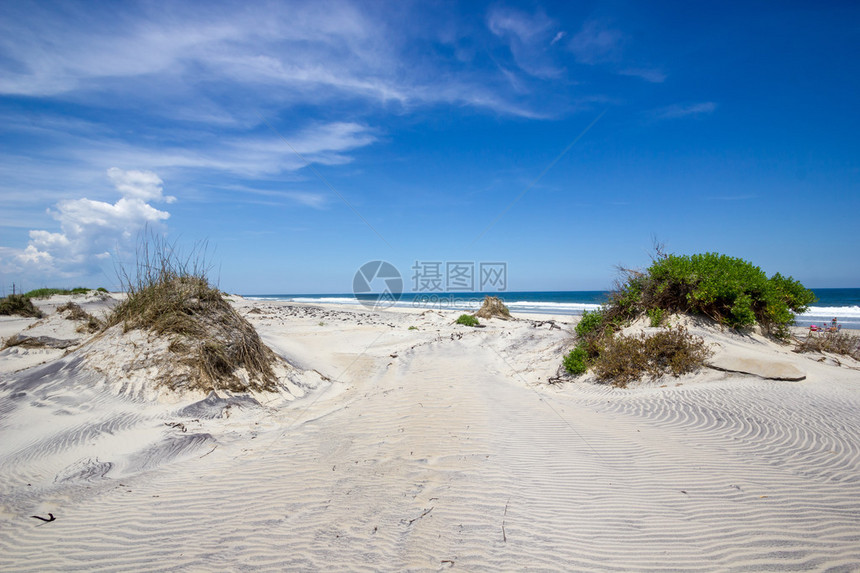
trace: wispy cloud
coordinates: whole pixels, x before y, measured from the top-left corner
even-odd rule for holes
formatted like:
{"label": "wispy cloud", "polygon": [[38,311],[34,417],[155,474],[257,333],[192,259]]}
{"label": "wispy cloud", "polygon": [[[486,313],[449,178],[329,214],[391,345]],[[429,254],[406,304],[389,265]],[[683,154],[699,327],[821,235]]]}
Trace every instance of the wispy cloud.
{"label": "wispy cloud", "polygon": [[713,102],[699,102],[701,103],[683,104],[675,104],[654,110],[651,114],[654,119],[659,120],[674,119],[690,117],[697,117],[713,113],[716,109],[717,105]]}
{"label": "wispy cloud", "polygon": [[[288,5],[260,5],[238,8],[222,7],[203,16],[189,7],[164,8],[153,5],[123,5],[128,9],[119,16],[115,10],[90,10],[87,5],[64,4],[60,7],[15,3],[0,24],[0,69],[0,94],[36,96],[102,97],[105,105],[147,100],[153,109],[171,117],[180,112],[185,120],[231,122],[206,88],[229,89],[234,97],[275,104],[319,103],[344,98],[410,106],[450,102],[482,107],[504,114],[517,114],[521,107],[483,83],[474,81],[475,69],[454,69],[430,59],[415,67],[402,48],[407,39],[427,43],[426,50],[433,53],[435,39],[407,37],[408,32],[366,6],[355,6],[348,2],[293,2]],[[549,33],[550,20],[540,14],[529,19],[499,18],[498,29],[516,39],[516,52],[534,74],[553,75],[552,65],[532,63],[531,45],[537,34]],[[150,88],[155,79],[160,86],[156,93]],[[204,105],[188,105],[189,98]],[[106,94],[124,94],[121,99]]]}
{"label": "wispy cloud", "polygon": [[585,22],[580,31],[570,40],[569,47],[575,56],[578,62],[591,65],[616,61],[620,59],[624,37],[620,31],[612,28],[603,23],[596,20],[590,20]]}
{"label": "wispy cloud", "polygon": [[667,74],[659,69],[649,68],[627,68],[618,71],[619,75],[637,77],[651,83],[662,83],[667,79]]}
{"label": "wispy cloud", "polygon": [[542,78],[553,78],[561,75],[564,69],[553,64],[553,56],[550,50],[564,35],[563,31],[556,32],[557,24],[543,13],[529,14],[509,8],[495,7],[489,11],[487,22],[488,29],[498,37],[506,41],[518,66],[528,74]]}

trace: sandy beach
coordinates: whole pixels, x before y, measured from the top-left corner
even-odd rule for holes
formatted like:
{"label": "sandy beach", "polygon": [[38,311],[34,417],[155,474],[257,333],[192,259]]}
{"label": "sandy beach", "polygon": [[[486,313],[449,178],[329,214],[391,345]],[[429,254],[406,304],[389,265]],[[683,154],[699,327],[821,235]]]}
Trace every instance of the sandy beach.
{"label": "sandy beach", "polygon": [[[74,324],[51,311],[70,296],[37,302],[48,315],[44,320],[0,317],[0,334],[5,339],[19,333],[75,341],[67,348],[10,347],[0,354],[0,571],[284,571],[289,570],[416,571],[455,570],[622,571],[860,571],[860,365],[850,359],[798,354],[763,337],[689,326],[713,346],[715,357],[746,358],[802,372],[802,380],[786,381],[710,368],[679,378],[668,377],[621,390],[586,379],[556,381],[562,354],[570,348],[577,316],[516,315],[515,321],[485,320],[481,329],[454,324],[458,312],[415,309],[372,311],[231,298],[233,306],[254,325],[264,342],[291,365],[278,392],[233,395],[159,391],[145,373],[129,372],[125,351],[116,351],[116,364],[95,361],[98,340],[76,332]],[[90,313],[104,312],[112,302],[106,296],[74,297]],[[145,358],[146,340],[132,344]],[[118,382],[115,371],[138,383]]]}

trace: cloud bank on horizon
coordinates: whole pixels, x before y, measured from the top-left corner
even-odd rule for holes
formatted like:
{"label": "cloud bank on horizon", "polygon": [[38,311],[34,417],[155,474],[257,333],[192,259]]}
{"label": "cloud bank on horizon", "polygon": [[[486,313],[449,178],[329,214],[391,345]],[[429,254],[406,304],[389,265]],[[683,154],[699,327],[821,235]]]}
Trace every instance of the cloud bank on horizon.
{"label": "cloud bank on horizon", "polygon": [[[816,195],[839,214],[857,203],[839,192],[858,170],[849,150],[842,130],[857,123],[856,115],[845,118],[852,81],[821,66],[819,58],[852,43],[846,24],[858,10],[824,4],[818,11],[725,5],[719,13],[667,5],[644,9],[633,4],[480,3],[312,2],[279,3],[151,3],[16,2],[6,5],[0,24],[0,117],[4,126],[0,179],[5,208],[0,217],[0,280],[44,281],[92,277],[144,227],[211,240],[229,257],[253,240],[258,248],[226,270],[224,278],[235,290],[341,290],[328,269],[337,265],[345,281],[362,261],[383,256],[405,264],[419,257],[506,259],[521,270],[521,288],[599,288],[610,280],[608,269],[632,242],[644,247],[653,233],[679,248],[731,251],[743,245],[725,224],[749,229],[749,222],[708,206],[709,197],[743,197],[754,211],[780,197],[795,202],[813,184],[826,187]],[[691,200],[722,225],[722,233],[683,223],[669,231],[645,223],[659,206],[669,217],[689,218]],[[547,243],[574,250],[597,248],[606,263],[580,261],[585,277],[563,270],[545,252]],[[550,163],[552,169],[476,251],[464,247]],[[552,162],[586,125],[608,109],[606,118],[557,165]],[[564,213],[589,212],[578,239],[566,234]],[[472,225],[456,223],[458,217],[491,202],[499,209]],[[638,207],[614,238],[607,234],[621,204]],[[776,265],[792,260],[759,243],[751,252]],[[258,270],[278,265],[304,268],[303,279]],[[395,250],[390,251],[353,213],[359,213]],[[843,254],[838,235],[818,245]],[[289,259],[278,243],[303,245]],[[860,278],[837,273],[829,281]],[[826,127],[842,112],[840,127]],[[789,224],[797,219],[775,208]]]}

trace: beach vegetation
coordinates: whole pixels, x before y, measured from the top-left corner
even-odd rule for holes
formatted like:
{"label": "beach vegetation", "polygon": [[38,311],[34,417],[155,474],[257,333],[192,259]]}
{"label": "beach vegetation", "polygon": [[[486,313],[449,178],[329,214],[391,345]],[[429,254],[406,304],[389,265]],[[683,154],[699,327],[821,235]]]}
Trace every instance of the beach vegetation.
{"label": "beach vegetation", "polygon": [[621,336],[616,333],[641,317],[647,317],[650,327],[662,327],[670,314],[686,314],[709,319],[722,326],[741,330],[760,325],[764,333],[785,342],[790,336],[789,327],[794,323],[795,313],[804,313],[815,300],[814,293],[792,278],[777,273],[769,277],[760,268],[745,260],[716,253],[708,253],[682,256],[666,254],[659,247],[650,267],[643,271],[620,268],[622,275],[604,305],[597,311],[585,312],[576,327],[577,347],[585,351],[597,377],[621,386],[641,375],[655,376],[667,373],[677,376],[702,363],[707,352],[701,341],[684,330],[668,328],[649,336]]}
{"label": "beach vegetation", "polygon": [[794,323],[795,313],[804,313],[815,299],[814,293],[795,280],[777,273],[769,278],[760,268],[745,260],[715,253],[706,253],[687,256],[658,254],[650,267],[643,272],[623,269],[626,278],[610,296],[604,312],[605,323],[618,327],[645,313],[653,320],[656,313],[680,313],[703,316],[730,328],[743,329],[758,325],[767,333],[776,338],[786,340],[789,336],[789,326]]}
{"label": "beach vegetation", "polygon": [[[131,272],[122,267],[117,272],[127,296],[108,316],[105,327],[121,325],[124,333],[137,328],[170,338],[168,350],[174,352],[177,362],[191,369],[191,376],[178,376],[162,382],[174,389],[180,387],[207,391],[221,389],[233,391],[274,390],[276,379],[272,367],[275,357],[274,353],[262,343],[255,329],[230,306],[218,289],[209,282],[208,271],[202,249],[194,249],[189,256],[182,256],[174,245],[156,236],[151,236],[139,241],[136,266]],[[244,371],[241,377],[237,373],[240,369]]]}
{"label": "beach vegetation", "polygon": [[589,362],[589,354],[584,344],[579,344],[570,351],[563,359],[563,366],[567,372],[575,376],[583,374],[588,370]]}
{"label": "beach vegetation", "polygon": [[646,376],[656,379],[666,375],[678,376],[696,371],[703,365],[710,353],[703,339],[691,334],[682,326],[667,328],[653,334],[641,333],[637,336],[618,335],[605,337],[602,341],[599,354],[593,361],[595,375],[600,380],[608,382],[618,387],[625,387],[631,382]]}
{"label": "beach vegetation", "polygon": [[81,321],[81,325],[76,330],[82,333],[94,333],[100,331],[103,325],[99,319],[83,310],[79,305],[70,301],[65,304],[57,307],[57,312],[62,314],[65,313],[65,317],[69,320]]}
{"label": "beach vegetation", "polygon": [[84,294],[88,293],[91,289],[84,287],[76,287],[71,289],[51,288],[42,288],[31,290],[23,295],[30,298],[47,298],[54,295],[65,295]]}
{"label": "beach vegetation", "polygon": [[409,325],[408,330],[418,330],[418,327],[417,327],[413,325],[414,326],[410,326]]}
{"label": "beach vegetation", "polygon": [[475,314],[475,317],[488,319],[493,318],[497,318],[503,320],[511,320],[512,318],[508,308],[499,297],[497,297],[486,295],[481,307]]}
{"label": "beach vegetation", "polygon": [[603,312],[599,309],[592,311],[584,310],[582,317],[575,327],[576,334],[581,338],[585,338],[595,332],[603,326]]}
{"label": "beach vegetation", "polygon": [[479,320],[475,316],[467,314],[463,314],[455,321],[457,325],[458,324],[467,326],[471,327],[475,327],[479,325]]}
{"label": "beach vegetation", "polygon": [[827,352],[840,355],[849,356],[856,360],[860,360],[860,336],[842,331],[833,332],[811,333],[804,338],[798,338],[793,351],[799,353],[818,352],[820,353]]}
{"label": "beach vegetation", "polygon": [[98,287],[96,290],[101,293],[109,293],[109,292],[106,288],[102,287]]}
{"label": "beach vegetation", "polygon": [[651,308],[646,311],[647,316],[649,317],[650,325],[653,328],[660,327],[662,323],[665,315],[664,309],[657,307]]}
{"label": "beach vegetation", "polygon": [[0,299],[0,315],[16,315],[24,317],[42,318],[43,314],[38,308],[34,306],[30,297],[20,294],[12,294]]}

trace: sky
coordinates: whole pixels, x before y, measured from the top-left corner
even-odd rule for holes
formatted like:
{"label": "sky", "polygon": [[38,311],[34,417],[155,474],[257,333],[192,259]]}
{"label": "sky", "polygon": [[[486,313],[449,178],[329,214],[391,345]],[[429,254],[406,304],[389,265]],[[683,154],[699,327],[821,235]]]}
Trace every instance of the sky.
{"label": "sky", "polygon": [[655,240],[675,254],[718,252],[752,261],[769,274],[791,275],[809,287],[860,287],[860,251],[856,224],[860,210],[860,59],[860,5],[850,2],[346,2],[32,2],[5,0],[0,21],[0,293],[49,286],[118,287],[117,267],[129,265],[141,236],[163,236],[185,254],[204,244],[213,280],[227,293],[351,293],[356,271],[369,261],[390,261],[410,291],[429,268],[505,264],[507,291],[610,289],[618,266],[646,267]]}

